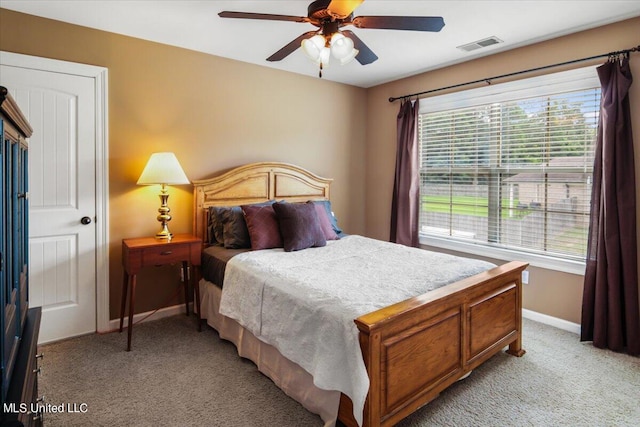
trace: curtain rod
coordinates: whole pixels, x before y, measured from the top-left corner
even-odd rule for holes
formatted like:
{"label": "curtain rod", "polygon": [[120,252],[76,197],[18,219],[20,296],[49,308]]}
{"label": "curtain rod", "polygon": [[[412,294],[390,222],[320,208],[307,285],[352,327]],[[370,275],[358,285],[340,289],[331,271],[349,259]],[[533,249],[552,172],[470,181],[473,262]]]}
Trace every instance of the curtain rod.
{"label": "curtain rod", "polygon": [[430,90],[415,93],[396,97],[390,97],[388,102],[393,102],[397,100],[444,90],[485,82],[490,85],[492,80],[499,79],[542,70],[591,60],[604,57],[608,57],[626,54],[627,55],[631,52],[636,52],[640,51],[640,45],[629,49],[621,50],[584,58],[539,67],[491,77],[468,82]]}

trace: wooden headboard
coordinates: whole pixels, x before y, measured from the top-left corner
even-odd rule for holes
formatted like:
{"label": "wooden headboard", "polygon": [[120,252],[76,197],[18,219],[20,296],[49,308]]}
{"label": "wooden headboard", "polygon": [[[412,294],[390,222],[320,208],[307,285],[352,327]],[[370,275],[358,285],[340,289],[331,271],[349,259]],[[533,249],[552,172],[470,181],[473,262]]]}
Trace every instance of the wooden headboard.
{"label": "wooden headboard", "polygon": [[295,165],[277,162],[259,162],[237,167],[225,173],[209,179],[193,181],[194,189],[194,214],[193,227],[194,235],[202,238],[206,242],[208,208],[212,206],[234,206],[264,202],[270,200],[285,200],[291,202],[304,202],[308,200],[329,200],[330,185],[333,179],[323,178]]}

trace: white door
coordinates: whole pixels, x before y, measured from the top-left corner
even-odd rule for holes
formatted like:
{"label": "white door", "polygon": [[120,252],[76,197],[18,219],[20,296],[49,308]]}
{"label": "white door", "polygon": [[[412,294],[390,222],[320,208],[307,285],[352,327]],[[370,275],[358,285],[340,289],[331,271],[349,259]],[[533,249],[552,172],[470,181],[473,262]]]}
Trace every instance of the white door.
{"label": "white door", "polygon": [[29,141],[29,202],[30,212],[29,233],[30,237],[29,292],[30,306],[41,306],[43,310],[39,343],[47,342],[96,331],[96,187],[95,183],[96,121],[94,79],[87,77],[62,73],[0,65],[0,82],[7,87],[34,129],[33,135]]}

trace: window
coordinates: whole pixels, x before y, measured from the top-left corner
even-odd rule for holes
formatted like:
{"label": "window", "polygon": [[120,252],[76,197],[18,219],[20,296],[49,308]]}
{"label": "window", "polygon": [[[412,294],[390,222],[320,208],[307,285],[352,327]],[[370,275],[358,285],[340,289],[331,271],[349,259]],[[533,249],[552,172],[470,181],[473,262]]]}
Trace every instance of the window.
{"label": "window", "polygon": [[424,243],[506,259],[514,259],[514,251],[520,252],[518,257],[535,265],[556,268],[547,264],[563,264],[563,270],[582,273],[586,253],[594,151],[600,102],[600,87],[595,69],[592,67],[421,100],[419,120],[419,134],[421,157],[420,233]]}

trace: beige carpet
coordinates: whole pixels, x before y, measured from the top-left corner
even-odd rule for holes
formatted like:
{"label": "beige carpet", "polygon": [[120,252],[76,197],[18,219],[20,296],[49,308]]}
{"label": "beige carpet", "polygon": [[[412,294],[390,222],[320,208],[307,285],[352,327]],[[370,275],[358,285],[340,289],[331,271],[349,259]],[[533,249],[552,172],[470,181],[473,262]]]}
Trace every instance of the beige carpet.
{"label": "beige carpet", "polygon": [[[180,315],[135,326],[131,353],[126,351],[126,333],[84,336],[40,347],[45,354],[39,391],[51,405],[74,404],[87,412],[45,414],[45,426],[296,426],[322,426],[321,420],[284,394],[250,362],[239,358],[233,345],[219,339],[217,333],[208,327],[201,333],[197,333],[194,319]],[[527,354],[522,358],[499,354],[403,422],[399,426],[640,426],[640,359],[599,349],[579,342],[576,335],[530,321],[524,321],[524,344]]]}

